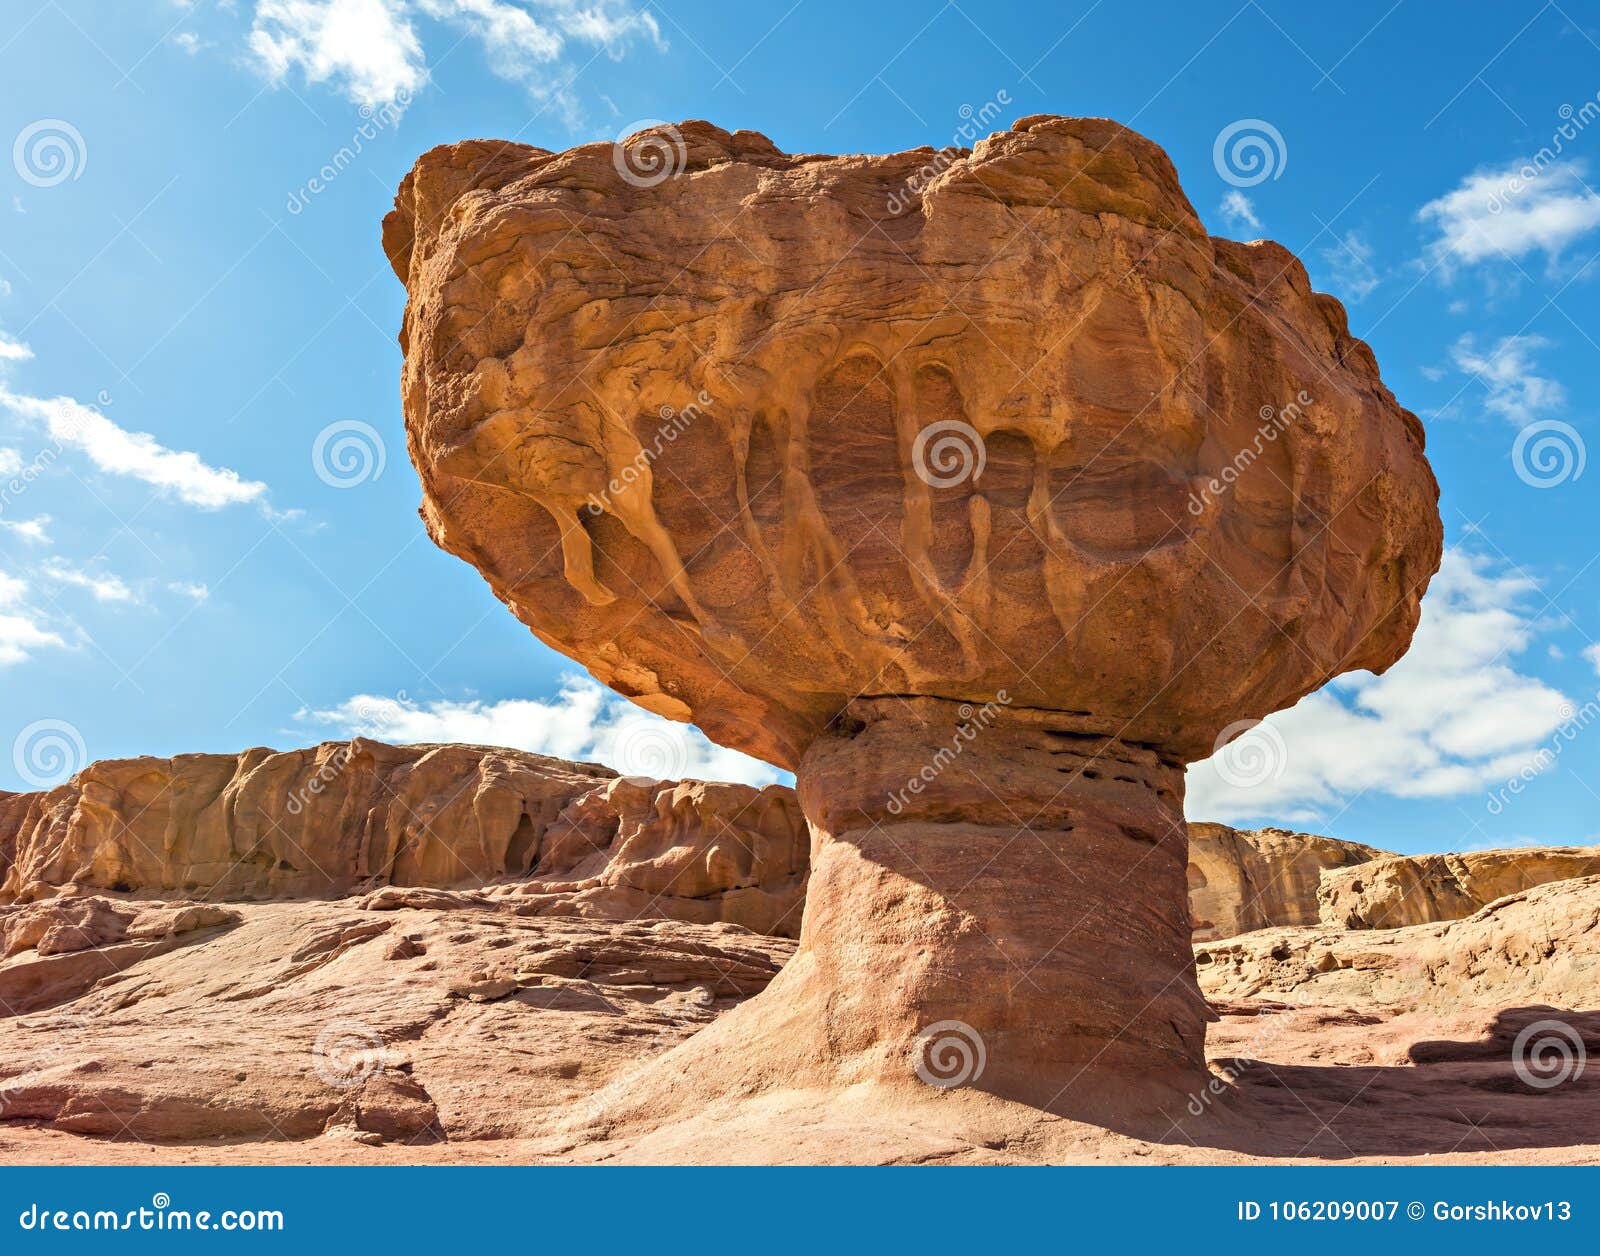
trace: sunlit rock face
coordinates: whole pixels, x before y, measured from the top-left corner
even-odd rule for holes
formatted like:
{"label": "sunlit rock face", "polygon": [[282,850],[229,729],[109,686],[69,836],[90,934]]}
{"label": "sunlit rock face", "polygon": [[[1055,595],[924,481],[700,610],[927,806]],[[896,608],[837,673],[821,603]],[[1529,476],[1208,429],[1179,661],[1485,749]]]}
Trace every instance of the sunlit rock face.
{"label": "sunlit rock face", "polygon": [[715,739],[789,768],[850,697],[911,694],[984,702],[1004,690],[1015,705],[1071,713],[1089,730],[1202,758],[1227,724],[1284,706],[1343,670],[1387,667],[1405,649],[1441,545],[1436,496],[1417,419],[1397,405],[1336,299],[1312,292],[1302,265],[1281,246],[1208,237],[1160,148],[1111,121],[1040,116],[993,135],[925,181],[929,149],[882,156],[788,155],[760,135],[690,122],[621,147],[597,143],[559,153],[481,140],[431,150],[404,182],[384,242],[408,293],[404,395],[411,452],[423,479],[425,521],[438,542],[474,564],[533,632],[648,709],[696,722]]}

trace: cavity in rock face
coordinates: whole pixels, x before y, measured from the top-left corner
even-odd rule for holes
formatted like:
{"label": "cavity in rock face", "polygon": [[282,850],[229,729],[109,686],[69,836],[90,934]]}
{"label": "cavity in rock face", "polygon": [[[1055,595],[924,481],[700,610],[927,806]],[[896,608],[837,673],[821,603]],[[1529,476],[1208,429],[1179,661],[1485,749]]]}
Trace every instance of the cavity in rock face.
{"label": "cavity in rock face", "polygon": [[1442,537],[1420,424],[1384,388],[1371,353],[1285,249],[1208,237],[1159,147],[1106,120],[1032,117],[989,137],[924,181],[927,155],[789,156],[758,135],[689,122],[648,136],[667,166],[643,179],[611,143],[555,152],[478,141],[432,150],[404,181],[383,238],[410,296],[403,332],[405,414],[431,536],[471,563],[538,636],[641,705],[796,772],[816,853],[799,954],[772,989],[662,1061],[635,1088],[638,1119],[660,1121],[719,1095],[856,1081],[924,1087],[929,1026],[955,1022],[982,1044],[968,1085],[1052,1110],[1096,1115],[1154,1109],[1201,1077],[1203,1010],[1188,957],[1181,771],[1235,725],[1290,704],[1344,670],[1388,667],[1408,645]]}

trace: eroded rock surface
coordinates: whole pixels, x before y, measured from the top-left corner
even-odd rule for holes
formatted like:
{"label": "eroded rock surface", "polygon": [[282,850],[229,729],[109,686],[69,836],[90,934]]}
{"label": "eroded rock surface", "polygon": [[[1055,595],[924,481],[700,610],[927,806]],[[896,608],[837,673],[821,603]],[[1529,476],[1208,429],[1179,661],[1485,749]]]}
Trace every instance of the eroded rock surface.
{"label": "eroded rock surface", "polygon": [[1600,874],[1600,847],[1528,847],[1454,854],[1408,856],[1388,855],[1355,869],[1332,871],[1321,877],[1318,920],[1342,929],[1387,929],[1409,925],[1461,919],[1502,898],[1548,882]]}
{"label": "eroded rock surface", "polygon": [[476,568],[535,634],[641,705],[795,772],[817,853],[798,956],[776,986],[648,1073],[614,1119],[658,1124],[729,1093],[742,1098],[806,1084],[908,1086],[929,1023],[957,1022],[995,1039],[989,1075],[996,1094],[1096,1115],[1153,1109],[1203,1075],[1203,1007],[1190,962],[1181,769],[1239,728],[1353,668],[1386,669],[1407,647],[1442,538],[1420,422],[1396,403],[1336,299],[1312,291],[1303,266],[1279,246],[1209,237],[1159,147],[1109,120],[1031,117],[992,135],[923,183],[927,152],[835,157],[784,154],[763,136],[695,122],[561,152],[475,141],[425,153],[401,186],[383,244],[409,295],[402,333],[404,413],[430,535]]}
{"label": "eroded rock surface", "polygon": [[[1599,1160],[1600,1080],[1571,1062],[1600,1051],[1594,994],[1600,974],[1600,876],[1542,885],[1462,921],[1374,932],[1282,927],[1202,946],[1201,980],[1214,1008],[1209,1083],[1184,1097],[1164,1128],[1140,1137],[1052,1116],[970,1086],[908,1090],[887,1106],[881,1089],[801,1089],[749,1105],[722,1104],[687,1122],[643,1134],[614,1118],[636,1079],[689,1036],[717,1027],[788,962],[794,944],[729,926],[525,917],[474,892],[386,888],[384,901],[241,904],[130,959],[126,940],[50,957],[25,948],[0,963],[7,1000],[28,971],[74,962],[77,984],[0,1023],[0,1159],[7,1162],[734,1163],[1245,1163],[1344,1160],[1589,1164]],[[191,907],[103,898],[90,914],[177,923]]]}
{"label": "eroded rock surface", "polygon": [[447,887],[513,882],[530,910],[613,918],[668,917],[703,923],[730,921],[789,936],[798,933],[809,839],[792,792],[784,788],[620,778],[610,769],[506,749],[460,745],[396,746],[360,738],[282,753],[258,747],[237,755],[199,754],[96,762],[53,791],[0,797],[0,902],[54,896],[59,885],[158,896],[175,893],[220,900],[332,897],[379,885]]}
{"label": "eroded rock surface", "polygon": [[1276,828],[1238,830],[1222,824],[1190,823],[1188,881],[1194,940],[1203,942],[1277,925],[1308,925],[1319,921],[1319,886],[1326,870],[1361,865],[1389,854],[1364,844]]}
{"label": "eroded rock surface", "polygon": [[1551,882],[1495,901],[1471,916],[1449,922],[1380,929],[1345,930],[1331,925],[1270,929],[1196,946],[1198,966],[1206,992],[1213,998],[1297,996],[1312,1001],[1370,1009],[1392,1004],[1439,1011],[1461,1003],[1486,1008],[1544,1004],[1593,1011],[1600,989],[1600,876]]}
{"label": "eroded rock surface", "polygon": [[[0,963],[0,996],[43,985],[41,973],[64,959],[76,963],[71,986],[58,982],[18,1014],[0,1016],[0,1120],[111,1138],[164,1142],[240,1138],[260,1144],[365,1133],[409,1143],[526,1137],[621,1070],[679,1041],[767,983],[794,945],[732,926],[526,918],[507,908],[447,896],[440,904],[375,912],[354,903],[308,902],[234,905],[222,921],[150,940],[136,957],[114,942],[58,958],[25,950]],[[175,927],[185,908],[99,902],[104,910],[171,919]]]}
{"label": "eroded rock surface", "polygon": [[[788,768],[855,695],[917,694],[984,703],[1004,689],[1014,704],[1080,714],[1090,731],[1200,759],[1225,725],[1284,706],[1343,670],[1386,667],[1405,649],[1441,545],[1436,496],[1417,418],[1397,405],[1335,298],[1312,291],[1303,266],[1280,245],[1209,237],[1158,146],[1108,120],[1035,116],[987,138],[911,196],[901,197],[928,152],[833,157],[784,154],[762,135],[692,121],[637,142],[664,150],[667,179],[625,178],[631,152],[603,142],[560,152],[479,140],[431,150],[405,179],[383,233],[388,256],[406,287],[404,406],[430,534],[483,573],[497,594],[543,639],[643,706],[697,724],[714,739]],[[983,442],[982,474],[936,441],[971,439]]]}

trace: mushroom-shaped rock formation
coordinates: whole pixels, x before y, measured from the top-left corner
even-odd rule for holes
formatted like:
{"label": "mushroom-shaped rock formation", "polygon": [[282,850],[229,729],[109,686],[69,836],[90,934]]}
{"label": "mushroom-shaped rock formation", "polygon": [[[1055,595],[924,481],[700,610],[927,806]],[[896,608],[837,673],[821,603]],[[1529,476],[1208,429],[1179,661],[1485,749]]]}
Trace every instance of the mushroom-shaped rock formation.
{"label": "mushroom-shaped rock formation", "polygon": [[1210,238],[1158,146],[1110,120],[1034,116],[965,149],[840,157],[784,154],[762,135],[692,122],[562,152],[476,140],[429,151],[403,183],[383,243],[410,296],[402,332],[404,413],[431,536],[477,568],[533,633],[648,710],[697,724],[713,739],[793,770],[813,835],[813,870],[799,953],[769,990],[662,1063],[663,1087],[705,1095],[856,1082],[944,1086],[952,1079],[1054,1111],[1111,1116],[1162,1103],[1203,1077],[1204,1004],[1194,980],[1185,889],[1184,768],[1232,732],[1351,669],[1384,670],[1405,651],[1442,544],[1436,492],[1417,418],[1397,405],[1336,299],[1312,291],[1302,265],[1278,244]]}

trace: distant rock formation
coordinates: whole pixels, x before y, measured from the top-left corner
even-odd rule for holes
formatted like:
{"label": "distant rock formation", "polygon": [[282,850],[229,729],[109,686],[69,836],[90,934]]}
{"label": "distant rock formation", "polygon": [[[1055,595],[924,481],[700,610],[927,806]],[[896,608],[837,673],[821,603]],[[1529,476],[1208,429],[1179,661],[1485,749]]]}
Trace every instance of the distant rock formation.
{"label": "distant rock formation", "polygon": [[1342,929],[1384,929],[1467,918],[1495,901],[1545,883],[1600,874],[1600,847],[1526,847],[1454,854],[1405,856],[1388,854],[1360,866],[1327,872],[1320,879],[1318,921]]}
{"label": "distant rock formation", "polygon": [[1593,1012],[1600,987],[1600,877],[1580,877],[1543,884],[1505,897],[1466,917],[1437,923],[1352,931],[1329,924],[1268,929],[1196,946],[1202,982],[1213,1000],[1240,998],[1284,1000],[1373,1011],[1396,1005],[1445,1012],[1459,1006],[1506,1008],[1544,1005]]}
{"label": "distant rock formation", "polygon": [[238,753],[98,761],[50,792],[0,795],[0,903],[51,897],[59,885],[151,896],[177,895],[234,901],[336,896],[375,886],[477,887],[515,881],[530,910],[609,917],[657,916],[706,923],[727,921],[790,937],[798,934],[809,840],[792,791],[784,788],[620,778],[610,769],[506,749],[456,745],[395,746],[360,738],[286,752],[257,748]]}
{"label": "distant rock formation", "polygon": [[1271,926],[1316,924],[1318,920],[1319,882],[1327,870],[1344,868],[1384,857],[1387,852],[1359,843],[1276,828],[1238,830],[1222,824],[1195,822],[1188,825],[1190,843],[1188,877],[1193,936],[1196,942],[1226,937]]}

